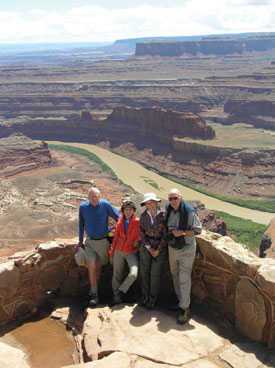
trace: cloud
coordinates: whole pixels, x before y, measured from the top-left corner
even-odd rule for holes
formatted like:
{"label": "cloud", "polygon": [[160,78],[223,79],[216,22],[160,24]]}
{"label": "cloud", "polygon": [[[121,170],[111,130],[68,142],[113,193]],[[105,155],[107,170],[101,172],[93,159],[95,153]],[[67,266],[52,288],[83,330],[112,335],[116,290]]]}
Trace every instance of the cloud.
{"label": "cloud", "polygon": [[[37,8],[27,12],[0,12],[0,42],[4,43],[29,42],[85,42],[113,41],[117,39],[151,36],[174,36],[223,33],[256,32],[270,31],[274,30],[275,9],[269,0],[211,0],[207,2],[199,0],[189,0],[177,6],[160,5],[155,7],[145,4],[130,8],[118,9],[108,9],[101,6],[87,6],[71,8],[67,11],[59,12],[42,11]],[[256,5],[260,2],[261,6]]]}

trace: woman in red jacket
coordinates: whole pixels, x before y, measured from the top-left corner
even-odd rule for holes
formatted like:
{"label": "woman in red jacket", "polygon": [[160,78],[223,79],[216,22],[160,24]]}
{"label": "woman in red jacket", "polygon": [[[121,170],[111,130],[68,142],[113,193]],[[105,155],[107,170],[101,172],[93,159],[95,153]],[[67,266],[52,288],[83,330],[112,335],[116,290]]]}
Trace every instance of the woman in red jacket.
{"label": "woman in red jacket", "polygon": [[[123,297],[137,278],[138,272],[138,255],[140,234],[139,227],[139,219],[134,214],[136,207],[132,201],[124,201],[121,208],[122,215],[119,217],[115,232],[110,254],[110,263],[113,264],[113,270],[112,287],[114,295],[114,303],[118,304],[123,301]],[[124,282],[122,279],[125,261],[127,261],[129,268],[129,273]]]}

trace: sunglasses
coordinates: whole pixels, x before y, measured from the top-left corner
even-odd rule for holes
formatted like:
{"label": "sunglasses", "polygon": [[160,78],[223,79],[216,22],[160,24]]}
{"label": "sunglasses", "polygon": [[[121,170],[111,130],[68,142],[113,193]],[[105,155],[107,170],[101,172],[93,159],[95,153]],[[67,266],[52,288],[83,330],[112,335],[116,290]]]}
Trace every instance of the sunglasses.
{"label": "sunglasses", "polygon": [[178,197],[169,197],[168,200],[171,201],[175,200],[175,201],[180,198]]}

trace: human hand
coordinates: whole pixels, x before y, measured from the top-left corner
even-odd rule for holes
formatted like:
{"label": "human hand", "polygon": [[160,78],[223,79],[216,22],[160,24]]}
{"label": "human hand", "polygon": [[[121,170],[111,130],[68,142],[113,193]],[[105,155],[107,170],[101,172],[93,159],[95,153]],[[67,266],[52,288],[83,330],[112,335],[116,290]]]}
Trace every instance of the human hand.
{"label": "human hand", "polygon": [[183,230],[173,230],[172,233],[175,237],[178,237],[186,234],[185,233]]}
{"label": "human hand", "polygon": [[133,247],[135,248],[139,248],[139,244],[140,245],[138,240],[136,238],[133,243]]}
{"label": "human hand", "polygon": [[155,259],[159,254],[160,252],[157,250],[153,250],[152,252],[151,250],[151,254]]}
{"label": "human hand", "polygon": [[82,248],[84,244],[82,243],[84,242],[77,242],[79,243],[75,245],[75,247],[76,253],[78,251],[81,246]]}
{"label": "human hand", "polygon": [[111,256],[110,259],[110,264],[113,265],[113,256]]}

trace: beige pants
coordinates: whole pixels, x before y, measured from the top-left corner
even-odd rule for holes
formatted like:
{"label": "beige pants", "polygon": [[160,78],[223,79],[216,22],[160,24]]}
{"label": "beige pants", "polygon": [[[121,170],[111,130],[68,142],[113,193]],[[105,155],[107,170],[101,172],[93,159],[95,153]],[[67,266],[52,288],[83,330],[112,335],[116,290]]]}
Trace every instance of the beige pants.
{"label": "beige pants", "polygon": [[[113,266],[113,270],[112,287],[114,294],[118,290],[122,291],[122,292],[126,293],[130,287],[134,282],[137,278],[138,272],[138,257],[137,253],[126,253],[116,250],[114,251]],[[129,269],[129,273],[122,283],[122,278],[125,264],[125,260],[127,262]]]}
{"label": "beige pants", "polygon": [[191,277],[192,269],[195,257],[196,249],[196,244],[185,245],[182,249],[176,249],[169,246],[169,259],[170,269],[176,294],[178,298],[180,307],[185,308],[189,307],[190,303],[191,283]]}
{"label": "beige pants", "polygon": [[86,238],[85,245],[84,244],[85,251],[89,259],[90,258],[96,258],[98,263],[102,265],[104,265],[108,264],[109,260],[109,253],[110,245],[107,239],[108,238],[106,238],[99,240],[93,240],[89,238]]}

